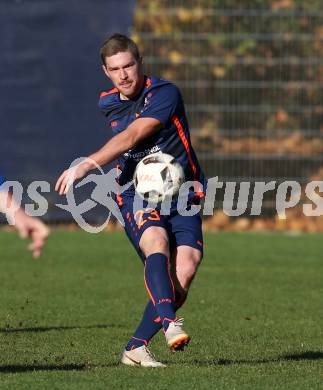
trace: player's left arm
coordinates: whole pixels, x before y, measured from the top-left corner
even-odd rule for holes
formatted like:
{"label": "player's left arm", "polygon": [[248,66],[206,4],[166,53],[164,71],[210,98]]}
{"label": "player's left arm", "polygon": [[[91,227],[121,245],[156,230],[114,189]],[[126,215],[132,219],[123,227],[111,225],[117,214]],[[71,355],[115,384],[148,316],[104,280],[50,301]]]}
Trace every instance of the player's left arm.
{"label": "player's left arm", "polygon": [[144,139],[147,138],[156,133],[162,128],[162,124],[158,119],[146,117],[144,118],[139,118],[132,122],[125,130],[111,138],[104,146],[94,153],[89,156],[87,160],[63,172],[57,181],[55,189],[61,195],[66,194],[69,188],[73,183],[75,181],[85,176],[90,170],[95,169],[97,165],[102,166],[111,162],[124,153],[133,148]]}

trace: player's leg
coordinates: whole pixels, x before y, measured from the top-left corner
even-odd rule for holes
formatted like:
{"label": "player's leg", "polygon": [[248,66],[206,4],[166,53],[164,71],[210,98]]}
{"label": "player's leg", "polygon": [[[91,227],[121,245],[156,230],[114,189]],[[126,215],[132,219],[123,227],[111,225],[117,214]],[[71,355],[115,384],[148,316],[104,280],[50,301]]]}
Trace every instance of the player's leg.
{"label": "player's leg", "polygon": [[192,247],[188,245],[181,245],[176,248],[174,256],[172,256],[171,269],[171,274],[175,289],[176,300],[181,307],[186,300],[189,288],[195,276],[202,259],[203,255],[201,250]]}
{"label": "player's leg", "polygon": [[[126,349],[129,350],[139,347],[143,345],[147,345],[150,341],[162,328],[161,321],[151,300],[149,300],[144,311],[142,318],[137,328],[132,337],[127,344]],[[176,311],[183,305],[186,299],[187,295],[188,285],[187,288],[183,288],[177,278],[176,273],[176,263],[177,249],[175,249],[172,254],[171,259],[171,275],[175,288],[175,300],[174,305]],[[185,287],[187,279],[180,278],[182,282]]]}
{"label": "player's leg", "polygon": [[[163,228],[164,222],[155,210],[149,209],[138,210],[138,212],[133,213],[132,199],[128,200],[125,198],[121,210],[125,223],[125,231],[131,242],[144,264],[146,263],[144,253],[140,250],[139,243],[143,234],[151,226],[161,228],[157,231],[161,234],[154,235],[154,245],[144,245],[146,249],[146,254],[156,252],[165,255],[168,259],[168,238]],[[122,353],[121,362],[128,365],[138,365],[150,367],[163,367],[163,365],[155,359],[148,349],[147,346],[150,340],[161,328],[161,323],[154,305],[151,300],[145,308],[141,322]]]}
{"label": "player's leg", "polygon": [[141,320],[138,326],[133,335],[128,342],[126,346],[126,350],[131,350],[135,348],[140,347],[144,345],[148,345],[148,344],[155,334],[159,332],[162,327],[160,319],[153,304],[150,299],[146,306]]}
{"label": "player's leg", "polygon": [[[154,335],[163,327],[159,314],[157,313],[155,305],[151,299],[150,299],[146,306],[141,320],[136,330],[126,346],[126,350],[131,350],[148,344]],[[156,230],[151,228],[147,229],[148,234],[143,235],[143,240],[140,238],[144,251],[142,251],[142,258],[144,259],[145,273],[146,274],[147,268],[146,255],[152,254],[157,252],[168,255],[168,238],[165,229],[160,227]],[[148,233],[155,230],[154,240],[151,239],[151,235]],[[145,282],[146,280],[146,275],[145,276]]]}
{"label": "player's leg", "polygon": [[192,216],[181,216],[180,214],[176,214],[171,218],[170,223],[172,235],[172,245],[175,249],[175,252],[172,257],[171,268],[172,279],[173,279],[178,296],[180,294],[185,301],[188,290],[195,276],[203,256],[203,238],[201,217],[197,214]]}
{"label": "player's leg", "polygon": [[[176,251],[176,255],[173,260],[172,269],[172,278],[175,288],[175,292],[177,305],[177,309],[181,307],[186,300],[190,285],[196,273],[197,269],[202,257],[201,250],[187,246],[179,246]],[[190,340],[190,338],[187,333],[183,329],[183,319],[179,319],[175,322],[171,323],[165,333],[166,341],[171,350],[175,351],[179,350],[183,350]]]}
{"label": "player's leg", "polygon": [[[172,279],[175,285],[176,297],[176,301],[180,302],[180,306],[185,302],[189,288],[201,261],[203,253],[203,243],[201,223],[201,219],[199,215],[189,216],[182,216],[179,214],[174,214],[169,221],[170,225],[169,231],[171,232],[170,235],[172,241],[171,246],[176,248],[175,256],[172,259]],[[181,349],[182,345],[181,344],[177,345],[177,340],[182,338],[182,332],[181,325],[179,322],[179,326],[171,325],[165,334],[168,345],[173,349]],[[175,343],[173,348],[170,344]]]}
{"label": "player's leg", "polygon": [[[172,261],[171,274],[173,283],[175,286],[175,312],[182,306],[186,299],[188,290],[202,258],[202,240],[201,221],[198,216],[186,217],[176,216],[172,221],[172,226],[170,232],[172,241],[172,245],[175,249],[172,254]],[[133,337],[127,345],[127,349],[135,348],[148,343],[153,336],[161,329],[161,322],[153,304],[149,302],[146,307],[141,321]],[[146,251],[146,254],[152,253],[156,250],[167,252],[166,244],[168,237],[163,233],[160,242],[153,240],[154,236],[146,235],[146,239],[143,243],[143,247]],[[184,334],[182,330],[179,326],[172,326],[176,331],[176,339]],[[176,249],[176,243],[181,244],[189,244],[187,245],[181,245]],[[171,334],[170,339],[174,339],[174,334]],[[177,346],[180,350],[183,345],[181,344]],[[185,342],[188,340],[184,338]]]}
{"label": "player's leg", "polygon": [[146,287],[151,300],[155,307],[157,313],[160,318],[161,323],[165,331],[167,330],[169,323],[175,321],[176,315],[174,304],[175,298],[175,292],[170,273],[169,252],[169,247],[168,234],[165,228],[158,226],[150,226],[145,230],[140,239],[139,246],[145,257],[145,267],[144,274]]}

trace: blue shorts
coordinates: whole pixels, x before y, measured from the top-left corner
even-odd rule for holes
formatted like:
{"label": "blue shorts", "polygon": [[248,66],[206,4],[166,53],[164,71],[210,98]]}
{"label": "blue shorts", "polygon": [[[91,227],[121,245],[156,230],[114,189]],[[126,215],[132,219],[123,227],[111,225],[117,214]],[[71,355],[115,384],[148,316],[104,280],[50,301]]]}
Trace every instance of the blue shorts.
{"label": "blue shorts", "polygon": [[170,249],[171,254],[178,246],[185,245],[200,250],[203,254],[203,246],[202,223],[200,215],[196,214],[192,216],[184,216],[180,215],[175,207],[172,207],[170,215],[160,215],[160,207],[153,208],[145,207],[134,211],[133,204],[133,198],[129,197],[124,197],[122,206],[119,206],[125,223],[124,229],[128,237],[135,248],[142,261],[144,261],[144,256],[140,249],[139,244],[142,235],[145,230],[152,226],[164,227],[168,234]]}

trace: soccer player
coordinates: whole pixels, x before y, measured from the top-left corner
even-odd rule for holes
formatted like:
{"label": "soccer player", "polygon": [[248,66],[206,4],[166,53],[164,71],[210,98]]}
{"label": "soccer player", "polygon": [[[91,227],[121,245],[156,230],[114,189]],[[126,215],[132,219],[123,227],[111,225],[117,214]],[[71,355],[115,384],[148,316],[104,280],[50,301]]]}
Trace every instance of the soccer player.
{"label": "soccer player", "polygon": [[[122,186],[131,181],[138,161],[146,155],[160,151],[173,155],[184,168],[186,181],[194,181],[196,187],[189,192],[189,207],[195,208],[204,193],[206,181],[191,145],[188,125],[183,102],[180,92],[174,84],[156,77],[147,77],[143,71],[143,62],[136,45],[131,39],[121,34],[115,34],[105,41],[100,51],[104,73],[112,81],[114,88],[101,94],[99,105],[114,135],[104,146],[88,157],[95,162],[85,161],[64,171],[58,179],[56,189],[61,195],[65,194],[74,181],[83,177],[98,164],[102,166],[116,159],[120,169],[119,184]],[[145,283],[150,299],[145,309],[141,322],[123,351],[121,362],[128,365],[140,365],[146,367],[164,367],[165,365],[157,361],[147,348],[148,343],[159,330],[163,329],[168,346],[173,351],[181,350],[190,342],[190,337],[183,329],[183,319],[176,318],[176,310],[180,308],[186,299],[188,290],[202,258],[203,246],[200,215],[196,214],[192,216],[181,216],[173,203],[170,215],[161,215],[160,207],[135,210],[133,206],[135,191],[133,186],[117,197],[120,209],[125,221],[125,231],[143,261]]]}
{"label": "soccer player", "polygon": [[0,212],[6,214],[7,218],[14,221],[14,226],[20,235],[21,238],[31,238],[32,241],[28,248],[31,250],[34,258],[38,258],[41,254],[43,247],[49,234],[49,230],[46,226],[40,219],[33,217],[27,215],[22,208],[18,207],[15,203],[15,201],[11,193],[1,187],[4,182],[4,178],[0,175]]}

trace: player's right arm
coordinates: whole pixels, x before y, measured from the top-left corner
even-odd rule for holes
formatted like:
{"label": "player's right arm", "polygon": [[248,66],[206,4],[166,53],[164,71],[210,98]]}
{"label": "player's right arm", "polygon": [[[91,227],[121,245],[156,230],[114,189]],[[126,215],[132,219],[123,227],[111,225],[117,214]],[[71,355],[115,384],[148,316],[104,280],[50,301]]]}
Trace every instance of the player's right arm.
{"label": "player's right arm", "polygon": [[161,122],[157,119],[153,118],[139,118],[134,121],[123,131],[111,138],[104,146],[94,153],[89,156],[86,160],[66,170],[61,174],[56,183],[55,190],[59,192],[60,195],[66,194],[71,185],[77,180],[81,179],[90,171],[94,169],[98,166],[103,166],[111,162],[124,153],[135,147],[139,143],[146,138],[152,135],[160,130],[162,126]]}

